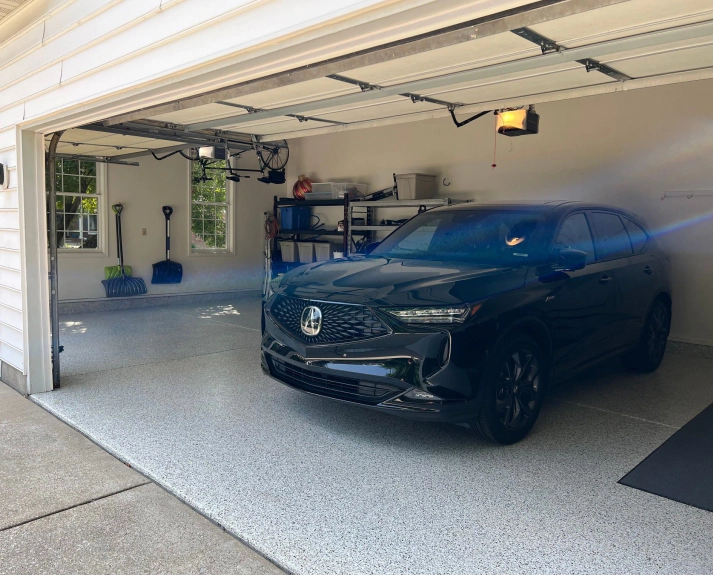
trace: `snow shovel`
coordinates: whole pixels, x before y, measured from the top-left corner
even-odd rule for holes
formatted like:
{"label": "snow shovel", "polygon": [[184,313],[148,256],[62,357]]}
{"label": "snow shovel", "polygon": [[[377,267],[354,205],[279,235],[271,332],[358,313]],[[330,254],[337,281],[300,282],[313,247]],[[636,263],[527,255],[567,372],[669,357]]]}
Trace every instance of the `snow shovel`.
{"label": "snow shovel", "polygon": [[122,271],[121,254],[119,250],[119,237],[120,219],[120,215],[123,209],[123,204],[116,204],[111,207],[115,214],[117,225],[117,266],[109,266],[104,268],[105,272],[105,279],[108,280],[122,277],[122,274],[128,277],[132,277],[132,268],[129,266],[124,266]]}
{"label": "snow shovel", "polygon": [[151,284],[168,284],[181,283],[183,271],[181,264],[170,260],[170,218],[173,212],[172,206],[163,206],[162,210],[165,217],[166,260],[153,264],[153,274]]}
{"label": "snow shovel", "polygon": [[126,272],[127,268],[124,265],[121,220],[122,204],[117,204],[111,207],[115,213],[117,232],[117,248],[119,259],[119,265],[120,273],[119,277],[102,280],[106,293],[106,297],[123,297],[147,294],[147,289],[143,279],[130,277]]}

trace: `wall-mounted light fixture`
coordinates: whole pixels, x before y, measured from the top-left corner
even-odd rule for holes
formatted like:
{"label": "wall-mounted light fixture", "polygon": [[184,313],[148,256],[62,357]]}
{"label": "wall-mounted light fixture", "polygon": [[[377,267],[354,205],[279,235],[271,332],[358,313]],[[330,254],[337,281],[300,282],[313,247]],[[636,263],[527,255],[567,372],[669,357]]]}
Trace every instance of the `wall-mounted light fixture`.
{"label": "wall-mounted light fixture", "polygon": [[0,189],[4,190],[9,188],[9,171],[7,166],[1,163],[0,164]]}

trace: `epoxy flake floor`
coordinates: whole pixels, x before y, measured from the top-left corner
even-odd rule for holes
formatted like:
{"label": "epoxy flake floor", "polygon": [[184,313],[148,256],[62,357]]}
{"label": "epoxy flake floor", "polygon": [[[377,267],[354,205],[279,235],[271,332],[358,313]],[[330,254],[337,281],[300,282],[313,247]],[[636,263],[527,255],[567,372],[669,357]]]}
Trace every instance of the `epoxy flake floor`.
{"label": "epoxy flake floor", "polygon": [[687,421],[713,401],[712,360],[669,354],[655,375],[631,375],[613,363],[584,378],[561,385],[550,393],[533,433],[519,445],[498,448],[473,438],[465,428],[412,422],[306,395],[284,387],[261,374],[259,355],[259,297],[251,296],[205,306],[182,306],[77,315],[63,318],[63,388],[33,397],[39,403],[288,570],[301,575],[567,573],[700,574],[713,573],[713,514],[620,485],[616,482]]}

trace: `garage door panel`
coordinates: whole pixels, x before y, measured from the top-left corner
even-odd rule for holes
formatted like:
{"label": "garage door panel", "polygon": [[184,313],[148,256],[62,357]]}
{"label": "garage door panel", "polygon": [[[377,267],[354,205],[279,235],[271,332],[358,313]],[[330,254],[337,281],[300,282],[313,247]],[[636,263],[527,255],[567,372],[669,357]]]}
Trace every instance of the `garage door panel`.
{"label": "garage door panel", "polygon": [[457,103],[470,104],[502,100],[517,97],[603,84],[616,81],[598,72],[588,72],[581,66],[569,70],[533,75],[529,77],[512,80],[498,80],[477,86],[461,88],[449,88],[428,94],[436,98]]}
{"label": "garage door panel", "polygon": [[248,112],[232,106],[228,106],[215,103],[163,114],[149,118],[151,120],[182,125],[206,121],[231,116],[235,116]]}
{"label": "garage door panel", "polygon": [[649,51],[648,55],[633,58],[619,55],[618,59],[616,54],[612,60],[607,59],[606,63],[629,76],[637,78],[697,69],[713,67],[713,38],[706,43],[691,47],[679,48],[664,47],[657,51]]}
{"label": "garage door panel", "polygon": [[444,107],[426,102],[418,102],[414,103],[404,97],[401,101],[386,103],[347,110],[320,114],[319,117],[346,123],[359,122],[410,114],[443,108]]}
{"label": "garage door panel", "polygon": [[[106,134],[100,132],[78,129],[76,128],[65,131],[62,137],[62,140],[76,142],[89,142],[106,137]],[[48,135],[45,139],[48,143],[50,140],[52,135]]]}
{"label": "garage door panel", "polygon": [[352,93],[357,93],[361,90],[356,86],[328,78],[319,78],[253,94],[244,96],[226,101],[231,103],[259,108],[272,108],[305,102],[316,99],[320,99]]}
{"label": "garage door panel", "polygon": [[637,34],[641,34],[673,26],[678,26],[713,19],[713,7],[709,0],[630,0],[618,4],[570,16],[531,26],[531,29],[568,47],[574,47]]}
{"label": "garage door panel", "polygon": [[530,42],[508,32],[423,53],[345,72],[342,75],[370,83],[387,86],[418,79],[426,78],[518,59],[539,54],[539,48]]}
{"label": "garage door panel", "polygon": [[[268,133],[276,133],[296,129],[309,122],[301,122],[294,118],[281,116],[277,117],[238,125],[233,127],[229,126],[225,127],[226,130],[239,130],[243,132],[260,135]],[[316,126],[311,125],[312,128]]]}

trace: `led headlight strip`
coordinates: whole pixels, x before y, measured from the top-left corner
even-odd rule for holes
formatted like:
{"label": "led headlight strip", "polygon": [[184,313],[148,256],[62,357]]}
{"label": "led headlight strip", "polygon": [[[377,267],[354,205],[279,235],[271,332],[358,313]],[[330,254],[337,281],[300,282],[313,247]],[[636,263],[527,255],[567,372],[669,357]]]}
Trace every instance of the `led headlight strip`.
{"label": "led headlight strip", "polygon": [[465,305],[441,307],[411,307],[385,308],[382,310],[403,322],[409,324],[422,324],[426,323],[435,324],[441,324],[462,323],[480,308],[481,304],[474,305]]}

